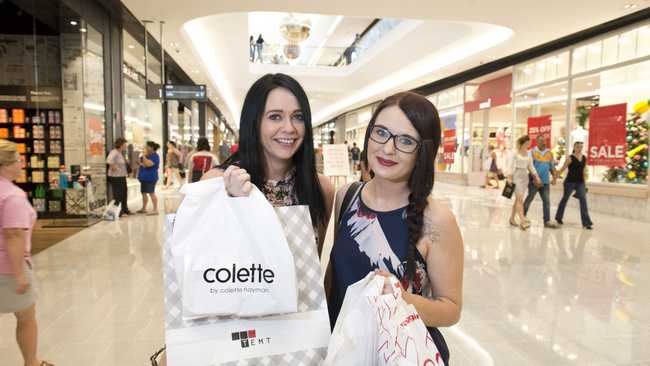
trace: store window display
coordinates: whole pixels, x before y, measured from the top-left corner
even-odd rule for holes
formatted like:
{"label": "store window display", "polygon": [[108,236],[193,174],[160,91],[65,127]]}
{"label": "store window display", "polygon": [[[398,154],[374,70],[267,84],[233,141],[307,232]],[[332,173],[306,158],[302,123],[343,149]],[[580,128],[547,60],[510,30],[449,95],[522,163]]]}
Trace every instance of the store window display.
{"label": "store window display", "polygon": [[648,160],[648,112],[645,106],[650,96],[650,60],[578,78],[573,81],[573,91],[571,108],[572,120],[572,130],[569,136],[572,142],[583,140],[588,157],[592,159],[598,151],[589,146],[595,109],[624,104],[625,108],[622,122],[620,128],[625,140],[624,157],[620,164],[596,165],[590,164],[588,169],[590,182],[600,182],[640,184],[647,184]]}
{"label": "store window display", "polygon": [[[545,134],[548,138],[547,142],[553,154],[554,160],[560,164],[567,158],[567,146],[572,146],[572,141],[568,145],[566,140],[568,85],[567,81],[528,89],[515,94],[515,100],[516,116],[515,129],[519,137],[527,133],[534,140],[537,134]],[[585,142],[586,138],[576,131],[569,136]]]}

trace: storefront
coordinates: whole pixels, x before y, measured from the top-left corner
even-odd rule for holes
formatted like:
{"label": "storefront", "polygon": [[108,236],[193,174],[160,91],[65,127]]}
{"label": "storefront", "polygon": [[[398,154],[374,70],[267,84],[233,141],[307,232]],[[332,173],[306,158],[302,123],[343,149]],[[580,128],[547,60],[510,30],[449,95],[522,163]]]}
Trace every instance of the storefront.
{"label": "storefront", "polygon": [[115,54],[111,52],[110,43],[115,34],[110,15],[104,7],[94,2],[60,1],[38,2],[16,0],[0,2],[0,78],[0,138],[6,138],[18,144],[23,171],[16,183],[26,191],[39,216],[43,218],[63,217],[88,218],[105,206],[107,198],[106,171],[107,143],[113,139],[114,113],[120,102],[113,100],[113,76],[115,72],[110,66]]}

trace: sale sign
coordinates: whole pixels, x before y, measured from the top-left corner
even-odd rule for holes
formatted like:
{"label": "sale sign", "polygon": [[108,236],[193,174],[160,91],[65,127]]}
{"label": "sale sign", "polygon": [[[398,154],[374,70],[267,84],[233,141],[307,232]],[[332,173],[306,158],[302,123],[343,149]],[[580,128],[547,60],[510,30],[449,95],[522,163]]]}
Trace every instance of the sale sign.
{"label": "sale sign", "polygon": [[589,117],[589,140],[588,165],[613,166],[618,166],[625,165],[625,155],[627,146],[626,141],[626,117],[627,107],[626,103],[592,108]]}
{"label": "sale sign", "polygon": [[541,135],[544,139],[547,148],[551,149],[551,115],[543,115],[545,116],[531,117],[528,118],[528,134],[531,140],[531,147],[533,148],[537,146],[537,137]]}
{"label": "sale sign", "polygon": [[443,162],[446,164],[454,164],[454,159],[456,148],[456,129],[443,130]]}

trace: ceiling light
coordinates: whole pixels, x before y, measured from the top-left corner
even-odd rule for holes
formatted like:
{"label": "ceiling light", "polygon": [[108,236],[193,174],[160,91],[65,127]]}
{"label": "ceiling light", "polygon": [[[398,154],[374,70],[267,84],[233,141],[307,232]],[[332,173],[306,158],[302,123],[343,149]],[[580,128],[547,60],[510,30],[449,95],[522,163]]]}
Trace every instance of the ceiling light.
{"label": "ceiling light", "polygon": [[553,279],[550,275],[548,278],[547,276],[547,283],[548,285],[552,285],[553,283]]}
{"label": "ceiling light", "polygon": [[78,22],[74,20],[71,20],[69,23],[74,26],[78,25]]}
{"label": "ceiling light", "polygon": [[561,104],[562,106],[566,106],[566,102],[562,102]]}
{"label": "ceiling light", "polygon": [[539,93],[539,96],[543,96],[541,97],[545,96],[545,93]]}
{"label": "ceiling light", "polygon": [[565,88],[561,88],[562,93],[563,92],[566,92],[567,89]]}
{"label": "ceiling light", "polygon": [[134,49],[135,47],[135,46],[131,44],[129,45],[128,46],[129,49]]}
{"label": "ceiling light", "polygon": [[570,312],[571,311],[571,307],[569,306],[565,306],[564,310],[567,312]]}
{"label": "ceiling light", "polygon": [[80,28],[80,32],[84,33],[88,31],[87,30],[86,28]]}
{"label": "ceiling light", "polygon": [[544,69],[545,67],[545,63],[541,62],[542,63],[538,63],[537,66],[539,69]]}
{"label": "ceiling light", "polygon": [[553,345],[553,350],[557,352],[558,351],[562,348],[558,345],[556,344]]}
{"label": "ceiling light", "polygon": [[594,84],[592,82],[588,82],[587,85],[587,86],[591,86]]}
{"label": "ceiling light", "polygon": [[526,68],[522,71],[526,74],[530,74],[531,73],[531,69],[530,68]]}
{"label": "ceiling light", "polygon": [[633,9],[637,8],[638,5],[633,3],[628,3],[630,4],[627,4],[623,7],[627,10]]}

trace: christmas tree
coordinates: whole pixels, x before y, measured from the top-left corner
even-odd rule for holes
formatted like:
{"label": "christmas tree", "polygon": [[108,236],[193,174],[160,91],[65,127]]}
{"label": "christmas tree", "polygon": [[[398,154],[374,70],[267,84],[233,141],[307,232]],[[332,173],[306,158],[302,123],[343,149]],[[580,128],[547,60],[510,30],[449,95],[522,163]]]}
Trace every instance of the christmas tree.
{"label": "christmas tree", "polygon": [[605,180],[611,182],[623,181],[629,183],[645,184],[647,180],[648,164],[648,148],[649,140],[648,121],[650,106],[650,100],[646,100],[638,103],[634,106],[633,111],[626,123],[627,136],[626,134],[627,147],[626,164],[624,167],[611,167],[605,174]]}

